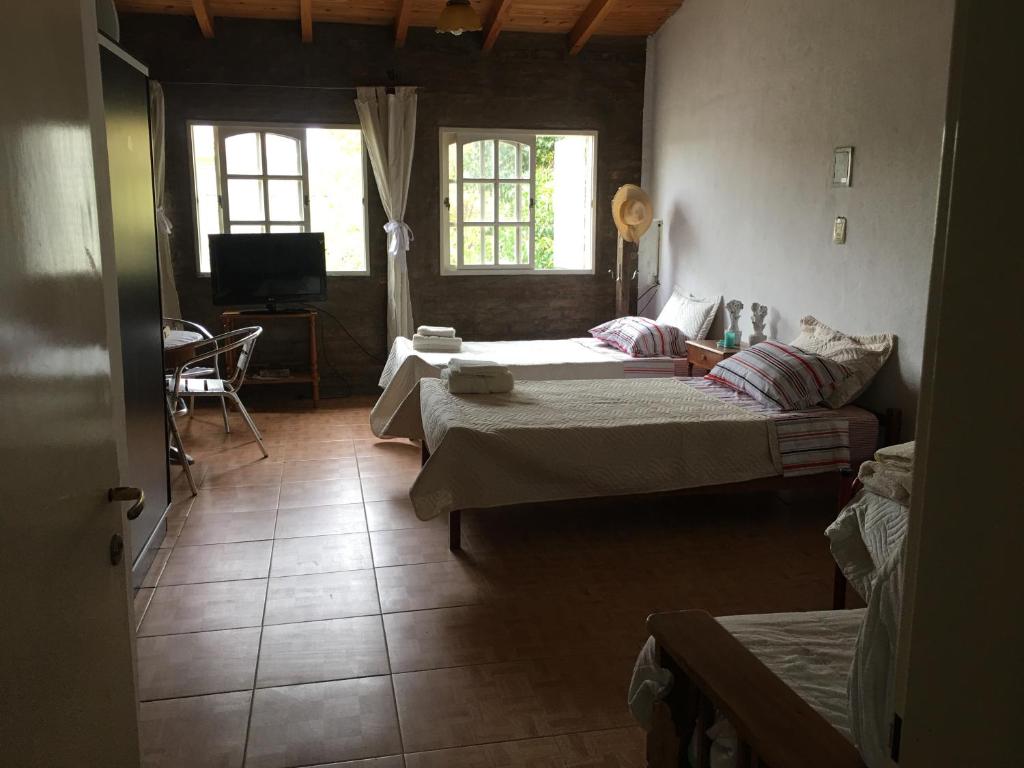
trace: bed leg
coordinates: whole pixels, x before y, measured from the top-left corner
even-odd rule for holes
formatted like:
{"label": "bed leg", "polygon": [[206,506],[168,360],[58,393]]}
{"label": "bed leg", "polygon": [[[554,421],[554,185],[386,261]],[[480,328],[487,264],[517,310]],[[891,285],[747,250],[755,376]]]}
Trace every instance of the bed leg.
{"label": "bed leg", "polygon": [[846,605],[847,579],[837,564],[834,569],[833,592],[833,610],[840,610],[845,609]]}
{"label": "bed leg", "polygon": [[449,546],[450,550],[455,551],[461,550],[461,511],[457,510],[449,513]]}

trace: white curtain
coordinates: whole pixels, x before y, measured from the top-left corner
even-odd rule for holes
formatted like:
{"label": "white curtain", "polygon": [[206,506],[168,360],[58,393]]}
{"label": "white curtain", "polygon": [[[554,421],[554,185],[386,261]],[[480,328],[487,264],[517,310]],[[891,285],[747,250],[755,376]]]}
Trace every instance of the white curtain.
{"label": "white curtain", "polygon": [[388,277],[387,329],[389,348],[397,336],[411,337],[414,329],[408,276],[407,255],[413,236],[411,230],[404,221],[414,147],[417,99],[414,87],[397,87],[391,95],[383,88],[357,88],[356,106],[364,139],[381,199],[387,215]]}
{"label": "white curtain", "polygon": [[165,130],[164,97],[162,87],[159,82],[151,79],[149,88],[151,142],[153,158],[153,180],[156,211],[157,245],[158,264],[162,296],[163,314],[167,317],[177,318],[181,316],[178,293],[175,284],[170,237],[172,226],[164,208],[165,150]]}

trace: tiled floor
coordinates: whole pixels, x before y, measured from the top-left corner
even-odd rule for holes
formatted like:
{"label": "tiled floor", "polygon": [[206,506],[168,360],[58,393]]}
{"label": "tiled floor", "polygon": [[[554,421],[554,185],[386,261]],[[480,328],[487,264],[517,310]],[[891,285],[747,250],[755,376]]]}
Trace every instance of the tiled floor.
{"label": "tiled floor", "polygon": [[632,660],[644,636],[643,619],[654,610],[702,607],[719,614],[829,607],[831,568],[821,531],[830,518],[828,504],[788,504],[762,497],[675,500],[648,506],[613,504],[575,508],[497,511],[464,515],[464,552],[449,552],[444,521],[418,521],[406,496],[419,464],[419,449],[405,441],[375,441],[367,428],[368,401],[328,401],[318,410],[257,413],[271,456],[264,460],[238,419],[231,435],[224,435],[218,411],[201,411],[180,423],[202,490],[192,500],[176,467],[168,536],[143,589],[136,596],[143,752],[146,766],[259,766],[263,768],[326,765],[372,768],[642,767],[643,737],[626,712],[625,696]]}

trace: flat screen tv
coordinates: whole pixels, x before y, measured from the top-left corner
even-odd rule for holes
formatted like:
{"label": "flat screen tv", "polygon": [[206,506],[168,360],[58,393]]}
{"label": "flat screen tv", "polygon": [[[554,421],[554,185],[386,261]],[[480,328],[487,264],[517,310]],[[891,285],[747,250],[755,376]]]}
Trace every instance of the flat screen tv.
{"label": "flat screen tv", "polygon": [[283,304],[326,300],[326,275],[324,233],[275,233],[271,234],[237,234],[209,235],[213,304],[217,306],[263,305],[273,310]]}

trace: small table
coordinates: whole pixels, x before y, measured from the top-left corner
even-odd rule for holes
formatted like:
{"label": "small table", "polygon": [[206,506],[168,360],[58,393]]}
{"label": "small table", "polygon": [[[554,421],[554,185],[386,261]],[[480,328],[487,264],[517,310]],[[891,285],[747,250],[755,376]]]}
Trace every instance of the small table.
{"label": "small table", "polygon": [[719,340],[687,340],[685,343],[687,354],[688,375],[692,377],[694,366],[710,371],[716,364],[738,352],[748,349],[750,345],[743,343],[738,347],[725,349],[717,346]]}
{"label": "small table", "polygon": [[[311,385],[312,391],[313,406],[317,408],[319,401],[320,378],[318,367],[317,338],[317,312],[313,310],[284,310],[272,312],[248,311],[222,311],[221,318],[225,332],[249,325],[259,325],[263,327],[289,320],[295,320],[308,325],[308,367],[300,371],[292,371],[287,377],[275,378],[262,378],[257,375],[249,375],[246,379],[246,384],[287,384],[303,383]],[[233,368],[237,355],[228,352],[229,366]]]}

